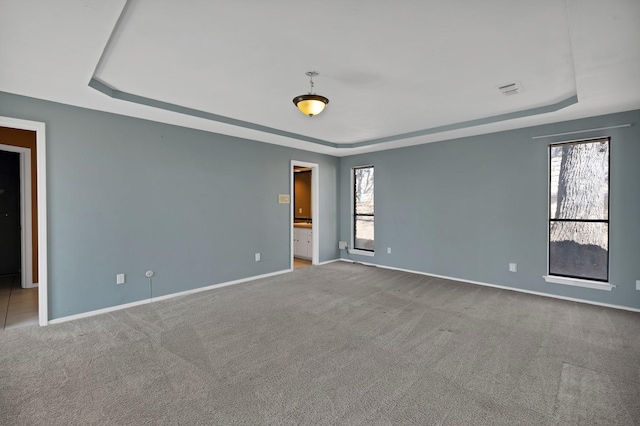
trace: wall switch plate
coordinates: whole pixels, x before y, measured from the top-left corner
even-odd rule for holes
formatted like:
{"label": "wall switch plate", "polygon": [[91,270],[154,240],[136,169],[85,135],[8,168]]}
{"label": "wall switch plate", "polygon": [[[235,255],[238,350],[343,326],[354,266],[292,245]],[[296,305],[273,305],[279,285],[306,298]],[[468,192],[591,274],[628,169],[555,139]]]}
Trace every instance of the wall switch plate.
{"label": "wall switch plate", "polygon": [[391,247],[387,247],[387,254],[391,254]]}
{"label": "wall switch plate", "polygon": [[259,262],[261,259],[261,254],[259,253],[255,253],[255,262]]}
{"label": "wall switch plate", "polygon": [[512,272],[517,272],[517,263],[509,263],[509,271]]}
{"label": "wall switch plate", "polygon": [[300,215],[303,211],[303,209],[301,208],[299,208],[299,213]]}
{"label": "wall switch plate", "polygon": [[636,290],[640,290],[640,280],[636,280]]}
{"label": "wall switch plate", "polygon": [[347,247],[347,242],[345,241],[339,241],[339,249],[342,250],[347,249],[348,245]]}
{"label": "wall switch plate", "polygon": [[278,203],[281,204],[290,204],[290,195],[288,194],[278,194]]}
{"label": "wall switch plate", "polygon": [[126,282],[125,279],[125,274],[123,273],[119,273],[121,274],[117,274],[116,279],[116,284],[118,285],[123,284]]}

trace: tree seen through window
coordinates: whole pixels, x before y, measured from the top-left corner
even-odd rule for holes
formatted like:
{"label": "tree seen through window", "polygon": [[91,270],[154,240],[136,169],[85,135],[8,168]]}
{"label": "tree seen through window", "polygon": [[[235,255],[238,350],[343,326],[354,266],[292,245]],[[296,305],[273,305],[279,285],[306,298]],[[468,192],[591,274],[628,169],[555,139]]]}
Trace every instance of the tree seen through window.
{"label": "tree seen through window", "polygon": [[554,275],[603,281],[608,281],[609,219],[609,138],[572,143],[550,145],[549,274]]}
{"label": "tree seen through window", "polygon": [[353,168],[354,186],[354,239],[353,248],[361,250],[374,251],[374,170],[373,166]]}

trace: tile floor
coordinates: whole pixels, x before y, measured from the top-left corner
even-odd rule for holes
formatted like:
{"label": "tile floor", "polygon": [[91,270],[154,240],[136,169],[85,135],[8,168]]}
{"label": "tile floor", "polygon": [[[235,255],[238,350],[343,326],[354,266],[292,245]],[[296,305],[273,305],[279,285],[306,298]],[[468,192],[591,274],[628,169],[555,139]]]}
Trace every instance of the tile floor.
{"label": "tile floor", "polygon": [[295,257],[294,258],[294,269],[296,269],[312,265],[312,261]]}
{"label": "tile floor", "polygon": [[0,329],[6,330],[23,326],[38,324],[38,288],[33,288],[25,289],[21,288],[19,275],[4,275],[0,277]]}

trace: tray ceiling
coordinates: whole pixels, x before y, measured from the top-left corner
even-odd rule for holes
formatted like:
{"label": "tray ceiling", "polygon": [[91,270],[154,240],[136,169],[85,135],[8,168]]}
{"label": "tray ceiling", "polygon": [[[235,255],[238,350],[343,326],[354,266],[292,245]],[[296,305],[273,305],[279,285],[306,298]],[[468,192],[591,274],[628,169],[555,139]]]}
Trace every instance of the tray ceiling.
{"label": "tray ceiling", "polygon": [[[567,0],[508,1],[328,1],[312,3],[286,0],[264,2],[212,1],[177,2],[132,0],[107,2],[65,0],[57,2],[3,2],[0,19],[3,65],[0,75],[0,90],[80,106],[336,155],[346,155],[640,108],[640,87],[635,80],[640,73],[640,2],[618,0],[606,2]],[[331,100],[324,112],[312,119],[301,114],[292,103],[293,97],[309,92],[307,71],[317,70],[315,91]],[[515,81],[522,86],[520,93],[506,97],[498,87]]]}

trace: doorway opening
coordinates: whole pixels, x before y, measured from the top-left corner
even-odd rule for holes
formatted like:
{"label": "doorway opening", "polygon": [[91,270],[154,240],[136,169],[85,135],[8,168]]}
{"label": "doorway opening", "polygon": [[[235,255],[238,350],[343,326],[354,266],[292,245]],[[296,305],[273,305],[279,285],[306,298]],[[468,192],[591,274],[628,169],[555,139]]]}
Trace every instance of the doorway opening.
{"label": "doorway opening", "polygon": [[[0,192],[4,186],[13,187],[5,189],[0,202],[3,210],[0,214],[3,223],[0,223],[3,243],[0,243],[0,274],[6,274],[11,269],[17,269],[20,273],[20,287],[25,288],[37,287],[37,264],[34,268],[34,243],[37,252],[37,228],[33,222],[34,214],[32,176],[31,149],[20,146],[13,146],[0,143],[0,159],[3,163],[2,169],[5,173],[0,173]],[[4,128],[1,136],[4,136]],[[3,137],[0,142],[4,142]]]}
{"label": "doorway opening", "polygon": [[319,168],[318,164],[292,160],[291,165],[291,211],[290,215],[291,229],[291,270],[319,263],[319,201],[318,193],[319,181]]}
{"label": "doorway opening", "polygon": [[[33,282],[31,231],[32,227],[30,198],[31,194],[30,177],[30,150],[26,148],[0,145],[0,330],[8,329],[38,323],[38,291]],[[33,140],[35,146],[35,134]]]}
{"label": "doorway opening", "polygon": [[[20,178],[20,273],[12,277],[10,295],[11,299],[21,299],[23,306],[17,311],[24,311],[25,304],[35,309],[35,317],[30,319],[31,323],[35,319],[38,324],[43,326],[48,324],[47,261],[47,235],[46,172],[45,124],[43,123],[0,116],[0,151],[19,154]],[[28,315],[34,315],[33,311]]]}

